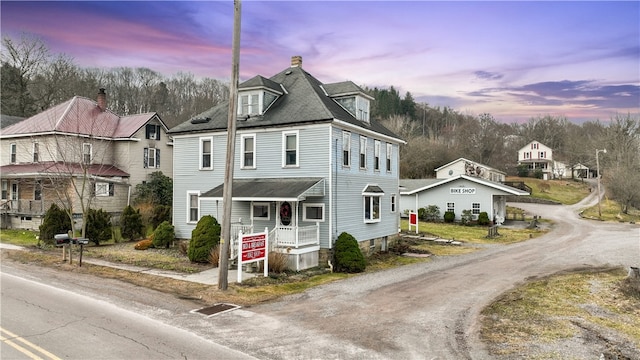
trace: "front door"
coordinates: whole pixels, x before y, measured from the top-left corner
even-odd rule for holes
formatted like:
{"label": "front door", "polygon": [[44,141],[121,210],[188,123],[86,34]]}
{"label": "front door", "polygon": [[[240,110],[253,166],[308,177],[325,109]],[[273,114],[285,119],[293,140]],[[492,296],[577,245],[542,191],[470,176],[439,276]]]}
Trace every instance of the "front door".
{"label": "front door", "polygon": [[280,226],[289,226],[294,227],[296,222],[295,210],[295,206],[291,202],[285,201],[279,203],[278,221]]}

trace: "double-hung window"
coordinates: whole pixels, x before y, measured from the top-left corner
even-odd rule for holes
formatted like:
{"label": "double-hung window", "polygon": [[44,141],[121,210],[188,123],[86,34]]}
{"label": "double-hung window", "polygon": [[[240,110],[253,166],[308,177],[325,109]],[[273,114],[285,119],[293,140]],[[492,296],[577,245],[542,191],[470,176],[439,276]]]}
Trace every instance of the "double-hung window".
{"label": "double-hung window", "polygon": [[247,135],[241,135],[241,144],[242,168],[256,168],[256,152],[255,150],[256,138],[255,134],[251,134]]}
{"label": "double-hung window", "polygon": [[391,213],[395,213],[396,211],[396,205],[397,199],[396,194],[392,194],[390,197],[390,211]]}
{"label": "double-hung window", "polygon": [[113,183],[101,182],[96,182],[95,185],[95,196],[105,197],[108,196],[114,196],[114,185]]}
{"label": "double-hung window", "polygon": [[258,93],[252,93],[240,95],[239,99],[240,101],[240,105],[239,109],[240,111],[240,115],[256,115],[260,113],[259,98],[260,98]]}
{"label": "double-hung window", "polygon": [[16,163],[17,161],[17,147],[16,143],[11,143],[10,146],[10,162],[12,163]]}
{"label": "double-hung window", "polygon": [[83,156],[82,160],[84,164],[90,164],[92,159],[92,144],[88,143],[83,143],[82,146],[82,156]]}
{"label": "double-hung window", "polygon": [[187,195],[188,212],[187,217],[187,223],[197,223],[199,219],[199,192],[188,192]]}
{"label": "double-hung window", "polygon": [[347,131],[343,131],[342,135],[343,137],[342,147],[343,155],[343,166],[348,167],[350,166],[351,150],[351,133]]}
{"label": "double-hung window", "polygon": [[388,143],[386,145],[386,170],[387,172],[391,172],[392,171],[391,167],[391,163],[393,148],[392,144]]}
{"label": "double-hung window", "polygon": [[295,167],[299,166],[298,152],[299,150],[298,131],[291,132],[283,132],[283,167]]}
{"label": "double-hung window", "polygon": [[375,171],[379,171],[380,169],[380,160],[381,142],[378,140],[374,140],[374,169]]}
{"label": "double-hung window", "polygon": [[324,222],[324,203],[303,203],[303,221]]}
{"label": "double-hung window", "polygon": [[360,139],[360,147],[359,151],[360,155],[359,158],[359,165],[360,169],[366,169],[366,160],[367,152],[366,154],[367,139],[365,136],[361,136]]}
{"label": "double-hung window", "polygon": [[33,145],[33,162],[38,162],[39,160],[39,144],[38,142],[34,142]]}
{"label": "double-hung window", "polygon": [[479,215],[480,213],[480,203],[472,203],[472,214],[475,215]]}
{"label": "double-hung window", "polygon": [[200,161],[199,168],[202,170],[213,170],[212,156],[212,152],[213,140],[211,136],[206,138],[200,138]]}
{"label": "double-hung window", "polygon": [[8,181],[6,180],[2,180],[1,183],[1,199],[4,200],[8,200]]}
{"label": "double-hung window", "polygon": [[144,151],[144,168],[159,168],[160,166],[160,150],[155,148],[145,148]]}
{"label": "double-hung window", "polygon": [[455,204],[452,202],[448,202],[447,205],[447,210],[445,211],[450,212],[455,212]]}
{"label": "double-hung window", "polygon": [[379,186],[375,185],[368,185],[363,192],[364,223],[368,223],[381,222],[381,198],[384,194],[383,190]]}

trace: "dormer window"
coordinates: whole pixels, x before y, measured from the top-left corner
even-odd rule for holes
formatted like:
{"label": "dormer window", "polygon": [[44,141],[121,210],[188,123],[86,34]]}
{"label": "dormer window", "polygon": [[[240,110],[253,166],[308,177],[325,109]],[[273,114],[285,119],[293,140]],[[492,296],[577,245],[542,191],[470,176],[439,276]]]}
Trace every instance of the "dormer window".
{"label": "dormer window", "polygon": [[355,118],[364,122],[369,123],[369,117],[370,101],[364,97],[358,96],[350,96],[348,97],[336,98],[336,101],[343,107],[352,114]]}
{"label": "dormer window", "polygon": [[238,115],[243,116],[263,115],[266,109],[274,102],[277,97],[277,95],[267,91],[257,90],[259,91],[244,91],[239,94],[239,98]]}

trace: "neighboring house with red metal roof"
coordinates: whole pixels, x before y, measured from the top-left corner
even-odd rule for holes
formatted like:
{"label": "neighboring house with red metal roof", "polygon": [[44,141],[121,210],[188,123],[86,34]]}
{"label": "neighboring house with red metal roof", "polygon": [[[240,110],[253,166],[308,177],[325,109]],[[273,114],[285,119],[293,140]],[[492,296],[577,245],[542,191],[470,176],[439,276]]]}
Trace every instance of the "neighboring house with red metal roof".
{"label": "neighboring house with red metal roof", "polygon": [[37,229],[41,223],[43,215],[53,203],[65,208],[71,207],[75,218],[81,218],[82,206],[114,213],[120,213],[130,201],[136,185],[144,182],[151,173],[159,171],[171,178],[173,169],[173,146],[171,138],[167,134],[168,129],[156,112],[124,116],[119,116],[106,108],[106,92],[101,88],[96,100],[78,96],[17,123],[3,128],[0,137],[0,180],[2,188],[2,196],[0,200],[0,224],[2,228],[18,228]]}

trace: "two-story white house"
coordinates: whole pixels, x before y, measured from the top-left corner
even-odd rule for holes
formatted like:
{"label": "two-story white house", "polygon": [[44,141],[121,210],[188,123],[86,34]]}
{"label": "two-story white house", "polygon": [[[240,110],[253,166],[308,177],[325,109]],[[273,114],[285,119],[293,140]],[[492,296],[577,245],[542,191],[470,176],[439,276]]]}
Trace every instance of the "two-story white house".
{"label": "two-story white house", "polygon": [[559,178],[571,176],[570,169],[562,162],[554,160],[553,155],[553,150],[549,147],[537,141],[532,141],[518,151],[518,165],[526,164],[530,172],[541,171],[545,180],[555,178]]}
{"label": "two-story white house", "polygon": [[[100,89],[96,100],[78,96],[17,123],[3,128],[0,137],[0,180],[2,188],[2,197],[0,201],[0,215],[3,228],[15,228],[38,229],[45,213],[53,203],[64,209],[70,208],[75,218],[80,219],[82,205],[112,213],[119,213],[128,205],[136,185],[146,181],[151,173],[159,171],[171,178],[173,169],[172,143],[167,133],[168,128],[156,112],[125,116],[119,116],[106,108],[107,99],[105,89]],[[82,222],[76,221],[77,228]]]}
{"label": "two-story white house", "polygon": [[[238,92],[238,114],[233,178],[232,235],[239,230],[258,232],[269,229],[271,242],[277,250],[289,254],[289,268],[297,270],[313,267],[325,262],[336,238],[344,231],[353,235],[365,250],[385,248],[387,239],[398,232],[399,146],[401,139],[370,117],[370,104],[373,99],[351,81],[324,84],[303,69],[301,56],[293,56],[289,67],[269,78],[256,76],[240,84]],[[174,140],[174,169],[173,220],[177,238],[188,238],[201,216],[212,215],[222,223],[223,183],[225,174],[228,107],[227,101],[168,131]]]}

